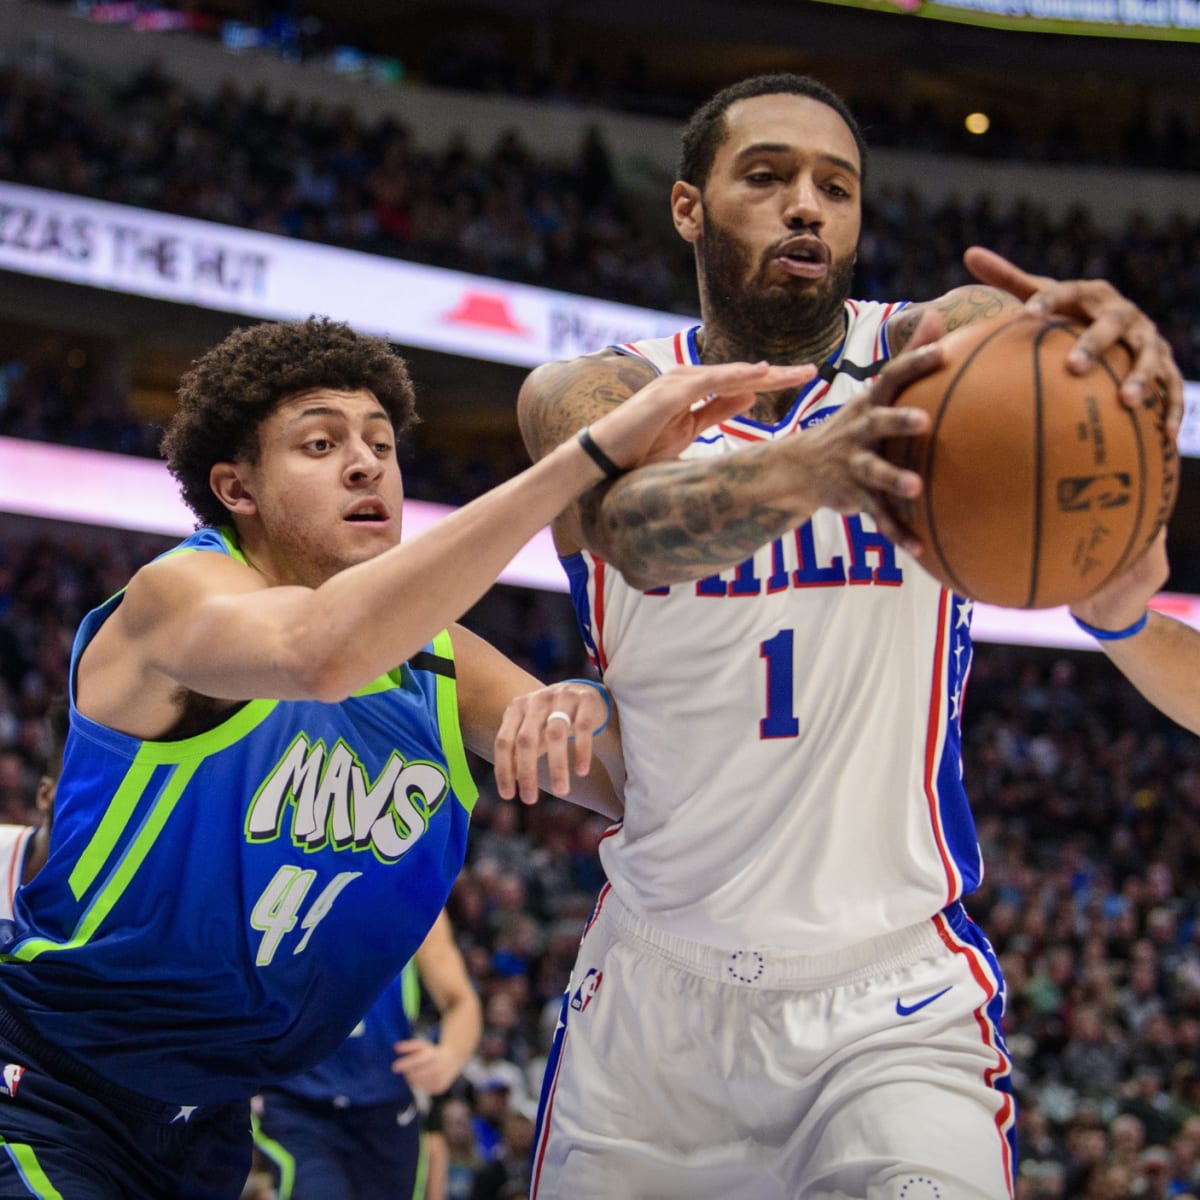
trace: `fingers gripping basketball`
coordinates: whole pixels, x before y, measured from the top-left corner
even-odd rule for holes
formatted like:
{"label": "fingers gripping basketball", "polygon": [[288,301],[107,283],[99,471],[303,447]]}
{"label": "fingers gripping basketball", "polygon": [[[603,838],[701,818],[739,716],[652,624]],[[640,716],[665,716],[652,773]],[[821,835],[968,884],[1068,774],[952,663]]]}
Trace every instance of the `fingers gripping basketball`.
{"label": "fingers gripping basketball", "polygon": [[1118,391],[1131,361],[1123,346],[1112,347],[1085,375],[1069,373],[1065,360],[1079,333],[1078,326],[1021,312],[961,329],[945,337],[946,365],[906,387],[894,403],[924,408],[932,418],[929,436],[887,441],[883,456],[921,475],[925,487],[915,500],[890,500],[897,517],[922,543],[921,565],[949,588],[975,599],[1008,607],[1039,608],[1074,602],[1092,593],[1127,566],[1147,547],[1173,510],[1178,480],[1177,455],[1165,428],[1166,408],[1161,397],[1133,410],[1122,403]]}

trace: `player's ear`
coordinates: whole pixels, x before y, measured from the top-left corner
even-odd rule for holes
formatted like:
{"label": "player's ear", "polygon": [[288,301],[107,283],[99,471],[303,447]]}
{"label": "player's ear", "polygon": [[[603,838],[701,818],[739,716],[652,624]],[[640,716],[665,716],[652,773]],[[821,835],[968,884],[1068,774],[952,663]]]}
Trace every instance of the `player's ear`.
{"label": "player's ear", "polygon": [[250,515],[256,511],[256,502],[243,477],[245,464],[225,462],[214,464],[210,472],[210,487],[222,504],[232,513]]}
{"label": "player's ear", "polygon": [[703,199],[701,190],[696,186],[677,180],[673,186],[671,194],[671,208],[674,225],[682,238],[690,243],[694,243],[699,240],[703,227]]}
{"label": "player's ear", "polygon": [[52,812],[56,795],[57,783],[56,777],[44,774],[40,779],[35,795],[35,802],[37,810],[44,814]]}

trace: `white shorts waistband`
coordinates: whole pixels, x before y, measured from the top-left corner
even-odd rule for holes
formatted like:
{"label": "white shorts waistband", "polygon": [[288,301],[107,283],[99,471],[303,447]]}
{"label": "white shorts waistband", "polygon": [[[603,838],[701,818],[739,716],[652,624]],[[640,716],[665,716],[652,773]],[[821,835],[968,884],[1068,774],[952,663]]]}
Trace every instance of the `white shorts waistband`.
{"label": "white shorts waistband", "polygon": [[604,889],[594,923],[607,923],[627,940],[634,940],[662,959],[703,978],[759,988],[785,988],[817,991],[878,977],[946,950],[932,919],[825,954],[806,955],[770,948],[725,949],[711,946],[662,931],[624,905],[611,887]]}

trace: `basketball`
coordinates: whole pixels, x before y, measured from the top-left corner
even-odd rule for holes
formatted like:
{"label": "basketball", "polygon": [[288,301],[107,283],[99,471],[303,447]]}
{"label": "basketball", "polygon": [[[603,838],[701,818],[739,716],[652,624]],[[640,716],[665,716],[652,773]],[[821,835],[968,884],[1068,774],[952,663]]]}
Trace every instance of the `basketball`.
{"label": "basketball", "polygon": [[1176,450],[1165,432],[1165,399],[1130,409],[1117,394],[1132,360],[1124,346],[1114,346],[1082,376],[1069,372],[1065,360],[1082,328],[1068,322],[1021,312],[964,327],[943,338],[948,357],[943,367],[905,387],[894,403],[924,408],[932,419],[928,436],[886,441],[881,452],[894,464],[916,471],[924,481],[923,493],[913,501],[889,500],[896,517],[922,544],[921,566],[951,590],[975,600],[1012,608],[1048,608],[1084,599],[1127,568],[1148,545],[1173,510],[1179,476]]}

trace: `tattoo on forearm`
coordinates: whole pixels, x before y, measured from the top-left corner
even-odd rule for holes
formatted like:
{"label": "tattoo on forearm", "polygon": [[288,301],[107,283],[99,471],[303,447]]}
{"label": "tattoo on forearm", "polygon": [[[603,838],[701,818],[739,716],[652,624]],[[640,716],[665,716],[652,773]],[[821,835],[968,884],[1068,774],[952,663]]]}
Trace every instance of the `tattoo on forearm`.
{"label": "tattoo on forearm", "polygon": [[759,467],[734,454],[727,461],[682,462],[661,466],[649,478],[636,472],[608,490],[605,495],[594,493],[580,506],[586,542],[644,587],[695,579],[734,566],[795,524],[795,513],[757,501],[753,490],[760,477]]}
{"label": "tattoo on forearm", "polygon": [[966,324],[997,317],[1006,310],[1020,308],[1020,302],[1014,297],[996,289],[980,285],[956,290],[940,301],[934,302],[933,307],[941,313],[948,331]]}
{"label": "tattoo on forearm", "polygon": [[899,313],[889,323],[889,336],[894,348],[903,349],[909,344],[924,313],[930,309],[938,311],[942,316],[947,332],[972,322],[985,320],[1022,307],[1015,297],[1000,290],[982,285],[970,285],[953,291],[938,300],[910,306]]}

